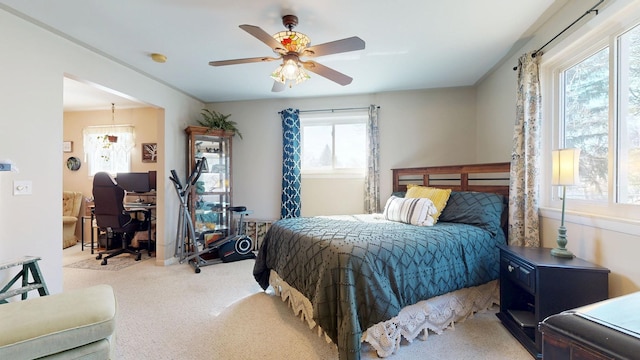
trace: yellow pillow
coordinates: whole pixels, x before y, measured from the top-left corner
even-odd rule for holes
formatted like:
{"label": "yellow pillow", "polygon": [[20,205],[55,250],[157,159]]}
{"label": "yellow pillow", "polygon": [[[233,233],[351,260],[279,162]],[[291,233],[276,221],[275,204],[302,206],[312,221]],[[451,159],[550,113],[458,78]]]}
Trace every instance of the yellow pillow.
{"label": "yellow pillow", "polygon": [[408,184],[407,187],[406,198],[427,198],[431,200],[434,204],[437,210],[436,214],[432,216],[434,220],[434,224],[436,223],[442,211],[446,205],[451,193],[451,189],[442,189],[417,185],[413,184]]}

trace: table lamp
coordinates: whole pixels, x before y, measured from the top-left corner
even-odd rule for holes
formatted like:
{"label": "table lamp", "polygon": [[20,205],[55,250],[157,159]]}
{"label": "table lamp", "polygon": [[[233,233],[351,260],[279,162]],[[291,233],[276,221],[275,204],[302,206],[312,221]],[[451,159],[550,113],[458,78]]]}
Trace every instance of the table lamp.
{"label": "table lamp", "polygon": [[574,148],[568,148],[566,149],[560,149],[552,151],[552,185],[562,186],[562,200],[561,223],[558,229],[557,246],[551,250],[551,255],[558,257],[569,258],[574,257],[573,253],[566,249],[567,240],[566,233],[567,231],[564,225],[565,208],[566,186],[578,185],[579,181],[579,159],[580,149]]}

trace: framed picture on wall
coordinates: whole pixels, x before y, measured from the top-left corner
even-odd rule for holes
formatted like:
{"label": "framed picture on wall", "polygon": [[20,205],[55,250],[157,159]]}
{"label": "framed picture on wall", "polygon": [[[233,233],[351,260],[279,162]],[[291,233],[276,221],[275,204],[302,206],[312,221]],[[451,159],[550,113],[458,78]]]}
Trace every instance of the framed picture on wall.
{"label": "framed picture on wall", "polygon": [[142,146],[142,162],[151,163],[156,163],[157,161],[157,143],[144,143],[140,146]]}
{"label": "framed picture on wall", "polygon": [[71,141],[63,141],[63,152],[72,152],[73,150],[73,142]]}

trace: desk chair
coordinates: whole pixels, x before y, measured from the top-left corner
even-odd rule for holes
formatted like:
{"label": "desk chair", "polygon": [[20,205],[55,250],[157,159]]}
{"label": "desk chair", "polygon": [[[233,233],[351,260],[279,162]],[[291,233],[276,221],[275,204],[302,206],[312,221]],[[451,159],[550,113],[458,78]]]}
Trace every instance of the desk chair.
{"label": "desk chair", "polygon": [[136,255],[136,261],[141,260],[141,252],[129,249],[128,246],[132,236],[139,227],[140,223],[137,219],[133,218],[124,208],[123,201],[125,193],[124,189],[118,186],[114,179],[107,172],[100,172],[95,174],[93,182],[94,214],[98,228],[107,232],[107,246],[114,235],[120,235],[122,242],[121,248],[103,251],[98,254],[96,258],[98,260],[102,259],[101,265],[107,265],[107,259],[125,253]]}

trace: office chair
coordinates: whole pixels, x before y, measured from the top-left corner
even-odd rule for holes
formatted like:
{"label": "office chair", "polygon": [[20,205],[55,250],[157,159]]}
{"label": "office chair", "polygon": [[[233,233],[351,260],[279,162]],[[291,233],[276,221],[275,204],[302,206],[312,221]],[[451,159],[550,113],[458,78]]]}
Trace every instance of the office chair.
{"label": "office chair", "polygon": [[122,242],[121,248],[103,251],[98,254],[96,258],[98,260],[102,259],[101,265],[107,265],[107,259],[111,258],[124,253],[135,254],[138,262],[141,258],[141,253],[136,250],[132,250],[128,248],[131,237],[140,226],[140,221],[132,217],[124,208],[123,201],[125,193],[124,189],[118,186],[114,179],[107,172],[100,172],[95,174],[93,182],[94,214],[98,228],[107,232],[107,246],[109,243],[109,239],[113,240],[114,235],[120,235]]}

